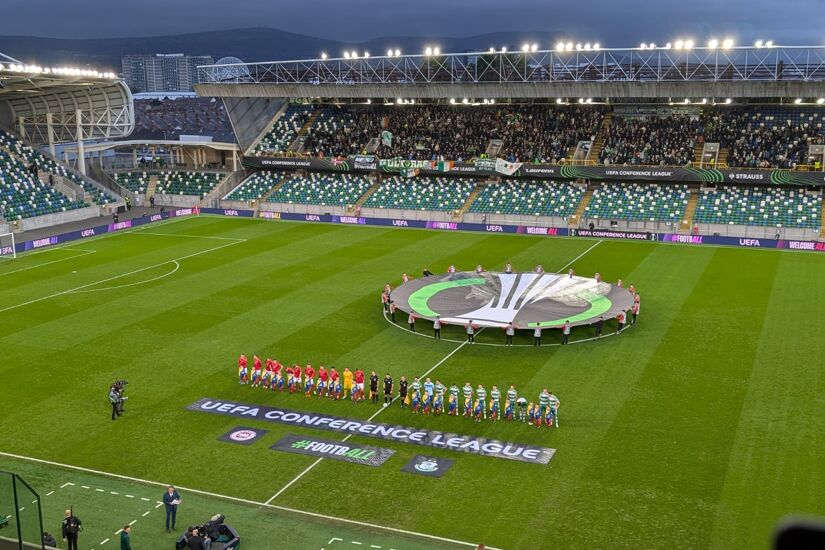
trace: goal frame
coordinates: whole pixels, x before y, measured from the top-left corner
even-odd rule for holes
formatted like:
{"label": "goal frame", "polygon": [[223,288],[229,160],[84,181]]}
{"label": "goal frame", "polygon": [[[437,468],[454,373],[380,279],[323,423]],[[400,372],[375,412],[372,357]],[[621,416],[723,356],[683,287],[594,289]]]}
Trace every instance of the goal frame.
{"label": "goal frame", "polygon": [[[5,233],[0,233],[0,260],[7,259],[16,259],[16,242],[14,233],[10,232]],[[10,237],[11,241],[10,244],[7,244],[3,237]]]}

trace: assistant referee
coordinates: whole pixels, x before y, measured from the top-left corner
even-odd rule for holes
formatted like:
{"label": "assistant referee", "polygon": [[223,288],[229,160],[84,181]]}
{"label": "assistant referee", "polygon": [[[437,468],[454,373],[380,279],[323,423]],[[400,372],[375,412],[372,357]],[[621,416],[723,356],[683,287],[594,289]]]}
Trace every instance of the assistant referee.
{"label": "assistant referee", "polygon": [[384,389],[384,404],[389,405],[392,401],[393,380],[390,373],[386,373],[385,377],[383,381]]}

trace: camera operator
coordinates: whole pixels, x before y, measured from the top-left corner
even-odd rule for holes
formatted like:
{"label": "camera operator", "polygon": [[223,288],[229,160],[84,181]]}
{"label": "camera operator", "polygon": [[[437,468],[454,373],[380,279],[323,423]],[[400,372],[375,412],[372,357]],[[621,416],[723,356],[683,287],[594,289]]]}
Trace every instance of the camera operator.
{"label": "camera operator", "polygon": [[187,539],[187,544],[186,548],[190,550],[207,550],[208,546],[203,535],[202,535],[197,527],[192,530],[192,536]]}

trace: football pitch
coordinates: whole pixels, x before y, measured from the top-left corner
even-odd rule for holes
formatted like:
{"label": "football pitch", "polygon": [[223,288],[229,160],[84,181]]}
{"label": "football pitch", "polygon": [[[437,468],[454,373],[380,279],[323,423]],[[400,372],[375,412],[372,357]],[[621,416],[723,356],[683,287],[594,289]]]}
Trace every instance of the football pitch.
{"label": "football pitch", "polygon": [[[218,511],[241,533],[243,549],[458,548],[483,543],[494,548],[767,548],[776,522],[785,515],[823,514],[825,431],[820,418],[825,406],[824,258],[812,253],[686,246],[640,242],[478,234],[202,217],[177,219],[0,261],[1,469],[18,473],[41,494],[45,529],[58,534],[63,510],[71,504],[85,525],[80,548],[115,548],[117,530],[132,521],[135,548],[172,548],[176,536],[165,532],[159,500],[165,483],[182,487],[177,529],[202,522]],[[466,345],[460,327],[445,327],[443,341],[429,339],[430,325],[420,321],[416,336],[384,319],[379,296],[385,283],[399,284],[402,272],[418,277],[425,266],[442,273],[450,265],[499,269],[509,260],[517,270],[574,268],[578,274],[634,283],[644,300],[638,324],[620,335],[560,347],[560,331],[546,331],[541,349],[532,347],[532,333],[516,334],[516,346]],[[407,409],[283,394],[238,384],[236,363],[239,353],[295,363],[354,368],[410,379],[425,373],[446,383],[515,387],[532,402],[545,386],[561,399],[561,428],[417,415]],[[186,410],[204,397],[494,439],[557,449],[550,463],[541,465],[352,435],[346,443],[387,448],[396,452],[378,468],[269,449],[289,434],[341,441],[344,434]],[[419,453],[455,461],[442,477],[423,477],[400,469]],[[112,422],[106,396],[111,381],[128,379],[126,414]],[[217,439],[236,425],[269,431],[252,445],[234,445]],[[477,337],[478,344],[503,344],[503,331],[485,328]],[[574,328],[571,341],[591,337],[591,328]]]}

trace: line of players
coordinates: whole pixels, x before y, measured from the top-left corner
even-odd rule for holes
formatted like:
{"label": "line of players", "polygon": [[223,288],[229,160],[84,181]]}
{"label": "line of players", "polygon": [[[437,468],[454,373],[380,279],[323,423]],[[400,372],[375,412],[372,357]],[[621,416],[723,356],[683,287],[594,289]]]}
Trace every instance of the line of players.
{"label": "line of players", "polygon": [[[474,389],[468,380],[461,390],[454,382],[448,389],[439,379],[434,382],[428,377],[423,383],[416,376],[410,384],[402,375],[396,397],[393,379],[388,372],[383,380],[384,406],[388,406],[398,398],[402,408],[410,408],[414,414],[459,416],[459,412],[479,423],[489,417],[493,421],[502,420],[527,422],[531,425],[559,427],[558,412],[560,403],[557,397],[545,388],[535,403],[519,396],[512,384],[504,396],[504,406],[501,405],[502,393],[495,384],[488,395],[487,390],[480,384]],[[345,367],[341,375],[333,366],[328,370],[320,365],[316,384],[316,372],[310,363],[305,368],[297,364],[286,368],[276,360],[267,358],[265,366],[257,355],[253,356],[253,367],[248,369],[248,360],[242,353],[238,359],[238,376],[240,384],[291,393],[303,393],[307,397],[327,398],[338,400],[350,398],[353,402],[365,401],[368,397],[365,390],[365,372],[358,368],[354,373]],[[374,404],[379,402],[378,377],[373,370],[370,377],[369,397]]]}

